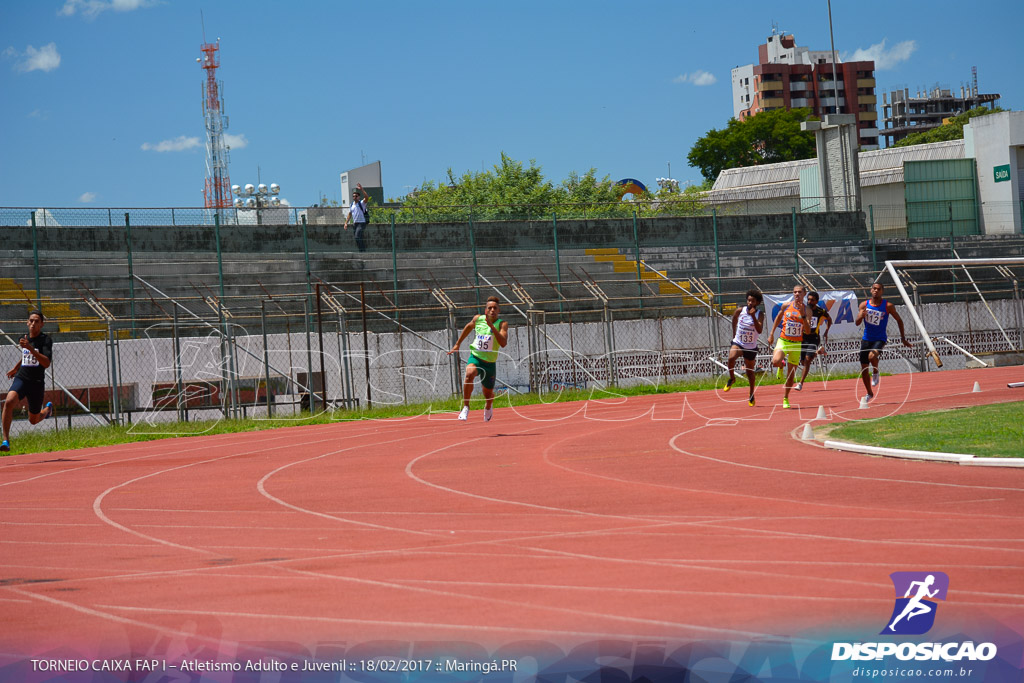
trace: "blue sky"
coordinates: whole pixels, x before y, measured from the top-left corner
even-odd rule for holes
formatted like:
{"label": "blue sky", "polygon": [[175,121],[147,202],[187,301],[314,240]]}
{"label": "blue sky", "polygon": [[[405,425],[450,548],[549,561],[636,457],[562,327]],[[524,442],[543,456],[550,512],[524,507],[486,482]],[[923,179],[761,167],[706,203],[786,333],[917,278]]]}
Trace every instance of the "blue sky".
{"label": "blue sky", "polygon": [[[203,38],[202,12],[207,40],[221,39],[221,69],[232,140],[231,182],[277,182],[292,206],[315,204],[319,193],[340,200],[339,172],[380,159],[386,195],[399,197],[425,181],[493,166],[502,151],[521,161],[535,160],[556,184],[573,171],[639,179],[651,186],[660,175],[699,182],[685,158],[694,141],[710,129],[723,127],[732,115],[730,69],[754,61],[774,22],[810,49],[829,49],[826,2],[592,2],[380,1],[374,2],[131,0],[5,0],[0,6],[0,131],[0,207],[201,207],[205,160],[201,98],[204,75],[196,61]],[[875,57],[878,93],[898,88],[960,87],[978,66],[980,91],[1000,93],[1003,108],[1024,108],[1024,80],[1020,75],[1020,26],[1024,24],[1024,3],[832,1],[836,48],[842,57]]]}

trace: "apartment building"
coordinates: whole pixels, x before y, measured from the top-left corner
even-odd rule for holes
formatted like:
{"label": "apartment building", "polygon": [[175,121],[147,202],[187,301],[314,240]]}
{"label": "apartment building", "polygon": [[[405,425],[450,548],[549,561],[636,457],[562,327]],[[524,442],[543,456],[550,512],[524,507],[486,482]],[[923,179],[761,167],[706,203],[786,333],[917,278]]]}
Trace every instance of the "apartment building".
{"label": "apartment building", "polygon": [[741,120],[760,112],[776,109],[810,108],[816,117],[834,113],[856,115],[860,148],[865,151],[879,149],[878,115],[873,61],[837,62],[833,72],[832,51],[814,51],[796,45],[795,36],[774,32],[758,49],[758,63],[735,67],[732,71],[732,82],[734,117]]}
{"label": "apartment building", "polygon": [[887,95],[883,93],[883,114],[884,128],[880,131],[886,142],[886,146],[890,146],[913,133],[924,132],[943,125],[944,120],[985,104],[994,109],[1001,95],[994,93],[978,93],[976,74],[973,85],[966,87],[962,86],[958,95],[949,89],[937,87],[928,92],[917,91],[913,97],[908,88],[892,91]]}

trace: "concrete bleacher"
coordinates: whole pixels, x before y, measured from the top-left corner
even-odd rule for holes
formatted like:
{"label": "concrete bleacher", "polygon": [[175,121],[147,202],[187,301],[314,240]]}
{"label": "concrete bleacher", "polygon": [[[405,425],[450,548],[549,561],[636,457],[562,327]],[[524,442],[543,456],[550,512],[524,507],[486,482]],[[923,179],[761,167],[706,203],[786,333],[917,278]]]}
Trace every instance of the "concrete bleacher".
{"label": "concrete bleacher", "polygon": [[[557,265],[554,250],[478,250],[475,269],[513,301],[525,294],[541,309],[563,311],[601,309],[601,302],[582,282],[593,281],[609,298],[611,308],[635,308],[642,293],[646,305],[676,306],[681,314],[705,311],[708,298],[700,293],[698,279],[716,289],[716,263],[713,245],[641,247],[639,256],[644,262],[638,283],[635,250],[627,248],[561,249]],[[217,316],[207,301],[220,298],[219,269],[215,252],[149,252],[133,254],[132,269],[139,278],[134,281],[134,307],[129,296],[129,263],[124,251],[41,251],[39,276],[44,312],[58,323],[60,332],[100,337],[106,325],[85,301],[95,296],[116,319],[166,320],[173,309],[165,294],[206,318]],[[460,308],[474,308],[478,301],[472,251],[421,251],[397,254],[397,274],[390,251],[310,253],[310,283],[323,282],[357,296],[362,283],[369,305],[382,310],[395,308],[395,281],[404,324],[414,327],[434,327],[448,315],[440,299],[445,297]],[[304,253],[231,253],[223,255],[224,305],[234,318],[259,319],[261,299],[303,297],[308,291]],[[761,245],[739,244],[720,245],[718,257],[722,291],[734,294],[755,285],[765,291],[787,291],[796,282],[792,242]],[[871,246],[867,239],[836,242],[801,242],[799,272],[821,288],[862,289],[875,277]],[[31,252],[13,249],[4,253],[5,277],[0,280],[0,320],[20,320],[36,298],[34,261]],[[933,259],[950,257],[949,238],[878,241],[875,258],[879,266],[887,259]],[[962,258],[987,258],[1024,255],[1024,235],[956,237],[956,249]],[[335,297],[347,309],[358,315],[358,301],[337,293]],[[479,296],[485,298],[495,291],[481,278]]]}

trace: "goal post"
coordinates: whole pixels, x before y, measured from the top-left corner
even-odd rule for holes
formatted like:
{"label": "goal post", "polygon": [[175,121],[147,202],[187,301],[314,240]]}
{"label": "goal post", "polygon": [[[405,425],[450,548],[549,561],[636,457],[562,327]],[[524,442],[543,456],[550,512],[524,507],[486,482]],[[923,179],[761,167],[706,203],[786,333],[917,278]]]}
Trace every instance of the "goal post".
{"label": "goal post", "polygon": [[[942,367],[943,363],[936,348],[933,333],[928,330],[923,320],[920,290],[930,287],[929,296],[940,302],[951,297],[955,302],[960,297],[966,301],[973,295],[981,302],[994,323],[1008,350],[1019,351],[1024,343],[1024,313],[1021,309],[1020,281],[1024,278],[1024,258],[945,258],[947,259],[886,260],[884,271],[877,276],[876,282],[888,271],[927,349],[927,355],[931,357],[937,367]],[[1004,300],[1012,299],[1012,321],[1002,321],[989,303],[992,298]],[[950,282],[917,283],[909,273],[917,271],[924,275],[941,271],[950,273]],[[979,360],[971,353],[949,339],[936,337],[966,356]],[[1014,341],[1003,322],[1013,322],[1015,329],[1012,334],[1018,338]],[[968,310],[967,325],[970,334],[972,324]],[[907,290],[908,284],[914,289],[913,297]],[[962,273],[959,292],[957,273]],[[976,278],[971,272],[985,274]],[[987,299],[983,287],[989,292]]]}

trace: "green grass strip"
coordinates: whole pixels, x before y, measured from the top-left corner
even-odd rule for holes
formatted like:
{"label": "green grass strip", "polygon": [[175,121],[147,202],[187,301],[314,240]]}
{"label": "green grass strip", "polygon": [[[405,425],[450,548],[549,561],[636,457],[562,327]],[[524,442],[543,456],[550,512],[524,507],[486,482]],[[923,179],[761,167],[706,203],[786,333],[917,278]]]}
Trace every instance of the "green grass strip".
{"label": "green grass strip", "polygon": [[968,454],[989,457],[1024,457],[1024,401],[956,409],[904,414],[873,420],[846,423],[830,430],[828,438],[832,440],[901,449]]}
{"label": "green grass strip", "polygon": [[[193,436],[246,432],[306,425],[330,424],[342,421],[409,417],[433,413],[457,412],[461,405],[461,398],[450,397],[422,403],[383,406],[376,404],[370,410],[338,410],[325,413],[309,413],[272,419],[226,419],[184,422],[159,422],[153,425],[137,421],[141,414],[135,413],[136,422],[131,425],[81,427],[25,431],[11,439],[12,451],[1,455],[70,450]],[[592,400],[614,400],[620,397],[642,396],[722,389],[725,384],[725,376],[654,385],[646,384],[628,387],[611,387],[607,389],[566,390],[558,393],[546,393],[542,396],[535,393],[498,395],[495,399],[495,408]],[[744,372],[737,371],[737,381],[732,390],[739,396],[746,396],[747,382]],[[771,372],[761,376],[759,388],[784,383]],[[477,390],[471,402],[471,409],[482,409],[485,401]],[[829,381],[859,377],[856,373],[829,376]],[[823,381],[819,375],[810,375],[807,383]]]}

